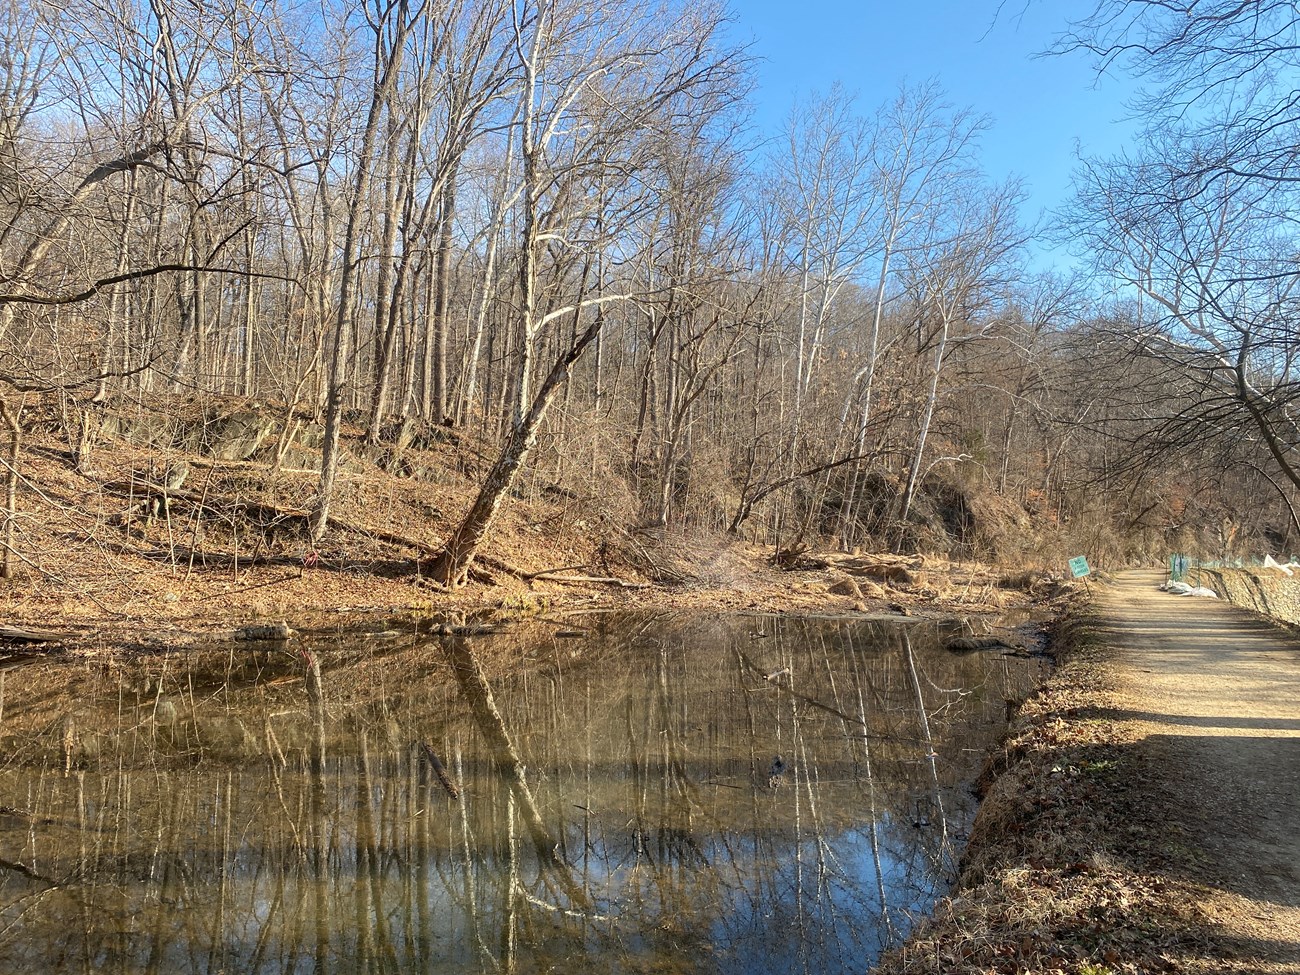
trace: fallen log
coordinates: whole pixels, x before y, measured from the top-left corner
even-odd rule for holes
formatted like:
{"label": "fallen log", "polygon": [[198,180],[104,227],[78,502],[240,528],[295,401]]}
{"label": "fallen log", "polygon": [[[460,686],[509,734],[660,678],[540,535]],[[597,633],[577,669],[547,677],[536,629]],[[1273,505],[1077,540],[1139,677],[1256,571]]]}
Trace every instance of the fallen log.
{"label": "fallen log", "polygon": [[268,641],[281,642],[289,640],[296,632],[284,622],[269,624],[254,624],[241,627],[235,630],[234,637],[235,641]]}
{"label": "fallen log", "polygon": [[153,498],[166,499],[170,501],[182,501],[219,514],[218,504],[223,501],[238,510],[273,521],[290,520],[306,520],[309,514],[305,509],[284,508],[271,504],[251,501],[244,498],[225,498],[219,495],[214,497],[208,492],[204,492],[169,488],[162,484],[139,478],[109,481],[103,484],[103,489],[119,496],[133,497],[143,500]]}
{"label": "fallen log", "polygon": [[483,623],[455,624],[443,622],[437,625],[431,630],[432,635],[443,636],[472,637],[494,635],[502,632],[502,627],[498,625]]}
{"label": "fallen log", "polygon": [[[235,509],[271,522],[306,522],[309,512],[304,509],[281,507],[277,505],[183,490],[173,490],[154,482],[137,478],[130,481],[111,481],[104,484],[104,489],[121,496],[136,497],[142,500],[165,497],[172,501],[180,501],[192,504],[218,515],[222,514],[218,506],[223,503]],[[331,519],[331,528],[336,531],[344,531],[362,535],[396,546],[413,549],[425,555],[432,553],[436,548],[428,543],[400,533],[379,528]],[[509,570],[503,563],[497,563],[498,567]]]}
{"label": "fallen log", "polygon": [[542,572],[531,575],[529,579],[549,581],[565,584],[585,585],[596,584],[610,585],[627,589],[642,589],[649,588],[649,584],[635,583],[612,577],[603,577],[579,575],[570,575]]}
{"label": "fallen log", "polygon": [[894,583],[911,584],[915,582],[914,570],[917,566],[904,560],[890,560],[877,557],[827,557],[825,561],[829,567],[856,577],[863,577],[879,581]]}
{"label": "fallen log", "polygon": [[25,643],[57,643],[71,638],[73,634],[11,626],[0,626],[0,640]]}

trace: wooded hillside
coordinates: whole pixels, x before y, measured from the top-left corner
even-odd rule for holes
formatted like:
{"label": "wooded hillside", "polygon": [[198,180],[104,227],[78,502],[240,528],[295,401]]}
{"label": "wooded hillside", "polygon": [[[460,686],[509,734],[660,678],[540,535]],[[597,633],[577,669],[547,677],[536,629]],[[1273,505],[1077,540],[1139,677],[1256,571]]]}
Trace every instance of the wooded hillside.
{"label": "wooded hillside", "polygon": [[[473,443],[478,499],[463,505],[422,571],[448,587],[461,583],[525,469],[558,493],[592,498],[630,527],[685,526],[788,549],[805,543],[1043,563],[1082,551],[1112,559],[1159,556],[1169,549],[1285,551],[1296,542],[1288,377],[1295,340],[1286,316],[1295,269],[1260,262],[1285,250],[1285,229],[1257,229],[1284,201],[1205,174],[1175,212],[1117,204],[1119,189],[1143,186],[1128,169],[1093,166],[1072,221],[1109,280],[1033,272],[1018,185],[991,181],[980,169],[981,118],[929,84],[855,98],[838,89],[792,106],[783,138],[761,144],[747,124],[750,58],[726,38],[722,4],[609,0],[380,0],[300,6],[282,0],[51,4],[13,0],[0,32],[0,411],[8,441],[8,568],[24,550],[24,525],[52,518],[50,503],[23,480],[23,438],[53,422],[71,467],[120,436],[122,416],[256,413],[261,463],[313,471],[300,506],[302,536],[317,544],[328,536],[349,434],[396,475],[411,444]],[[1180,284],[1217,241],[1225,259],[1192,300]],[[1200,218],[1203,248],[1186,243]]]}

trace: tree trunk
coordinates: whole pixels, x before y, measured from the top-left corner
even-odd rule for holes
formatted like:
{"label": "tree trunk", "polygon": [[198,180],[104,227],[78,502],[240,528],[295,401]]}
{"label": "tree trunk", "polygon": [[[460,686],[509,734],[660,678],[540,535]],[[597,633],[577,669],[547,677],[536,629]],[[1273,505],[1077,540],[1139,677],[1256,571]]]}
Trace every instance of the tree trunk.
{"label": "tree trunk", "polygon": [[21,444],[21,424],[5,399],[0,398],[0,417],[8,428],[10,433],[10,441],[7,461],[5,523],[3,537],[4,550],[3,563],[0,567],[0,576],[6,579],[13,579],[13,562],[15,554],[16,519],[16,501],[19,476],[18,471],[18,463]]}
{"label": "tree trunk", "polygon": [[[399,221],[398,210],[399,181],[398,176],[398,152],[400,137],[395,121],[390,117],[387,136],[389,146],[386,162],[384,193],[383,231],[381,236],[375,304],[375,334],[380,336],[374,364],[374,377],[366,439],[366,444],[375,445],[378,441],[387,387],[387,380],[400,298],[393,280],[397,273],[396,240]],[[404,246],[403,263],[408,248]]]}
{"label": "tree trunk", "polygon": [[450,322],[450,276],[453,228],[456,194],[456,161],[452,161],[447,181],[443,189],[436,260],[436,276],[432,315],[434,333],[432,341],[433,349],[431,410],[430,420],[435,423],[445,423],[449,416],[448,379],[448,357]]}
{"label": "tree trunk", "polygon": [[584,333],[555,363],[537,392],[528,411],[521,421],[514,423],[500,456],[487,476],[474,503],[460,525],[435,557],[420,567],[435,581],[446,588],[453,588],[465,582],[474,557],[491,527],[497,511],[536,442],[536,434],[551,402],[568,376],[573,365],[599,333],[604,316],[598,315]]}
{"label": "tree trunk", "polygon": [[402,64],[405,39],[410,29],[406,4],[401,3],[397,14],[398,20],[386,64],[383,59],[383,42],[377,36],[375,57],[381,75],[374,88],[357,162],[356,180],[344,240],[339,301],[334,331],[334,344],[329,371],[321,473],[317,497],[309,519],[309,533],[313,543],[319,542],[326,530],[334,491],[340,448],[339,443],[349,361],[349,345],[360,282],[358,249],[364,210],[367,205],[371,180],[371,162],[381,114],[390,101]]}
{"label": "tree trunk", "polygon": [[899,519],[899,538],[901,543],[920,474],[920,470],[937,399],[938,388],[949,332],[949,325],[945,318],[935,351],[929,391],[909,471],[907,483],[901,500]]}

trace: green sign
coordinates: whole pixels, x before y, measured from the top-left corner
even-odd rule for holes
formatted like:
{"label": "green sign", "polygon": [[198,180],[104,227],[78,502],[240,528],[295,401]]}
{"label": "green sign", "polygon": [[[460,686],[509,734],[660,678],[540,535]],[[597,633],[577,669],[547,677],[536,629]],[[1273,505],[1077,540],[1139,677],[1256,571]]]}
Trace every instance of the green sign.
{"label": "green sign", "polygon": [[1070,559],[1068,564],[1071,572],[1074,578],[1080,578],[1089,575],[1091,571],[1085,556],[1079,556]]}

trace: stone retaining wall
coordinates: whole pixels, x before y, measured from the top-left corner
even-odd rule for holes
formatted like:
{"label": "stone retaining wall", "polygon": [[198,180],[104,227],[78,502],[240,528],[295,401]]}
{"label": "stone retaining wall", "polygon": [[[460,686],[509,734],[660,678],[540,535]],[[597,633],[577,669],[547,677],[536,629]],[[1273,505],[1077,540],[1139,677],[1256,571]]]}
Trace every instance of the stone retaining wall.
{"label": "stone retaining wall", "polygon": [[1205,585],[1234,604],[1292,624],[1300,624],[1300,574],[1288,576],[1277,569],[1194,569],[1188,572],[1188,582],[1194,585]]}

